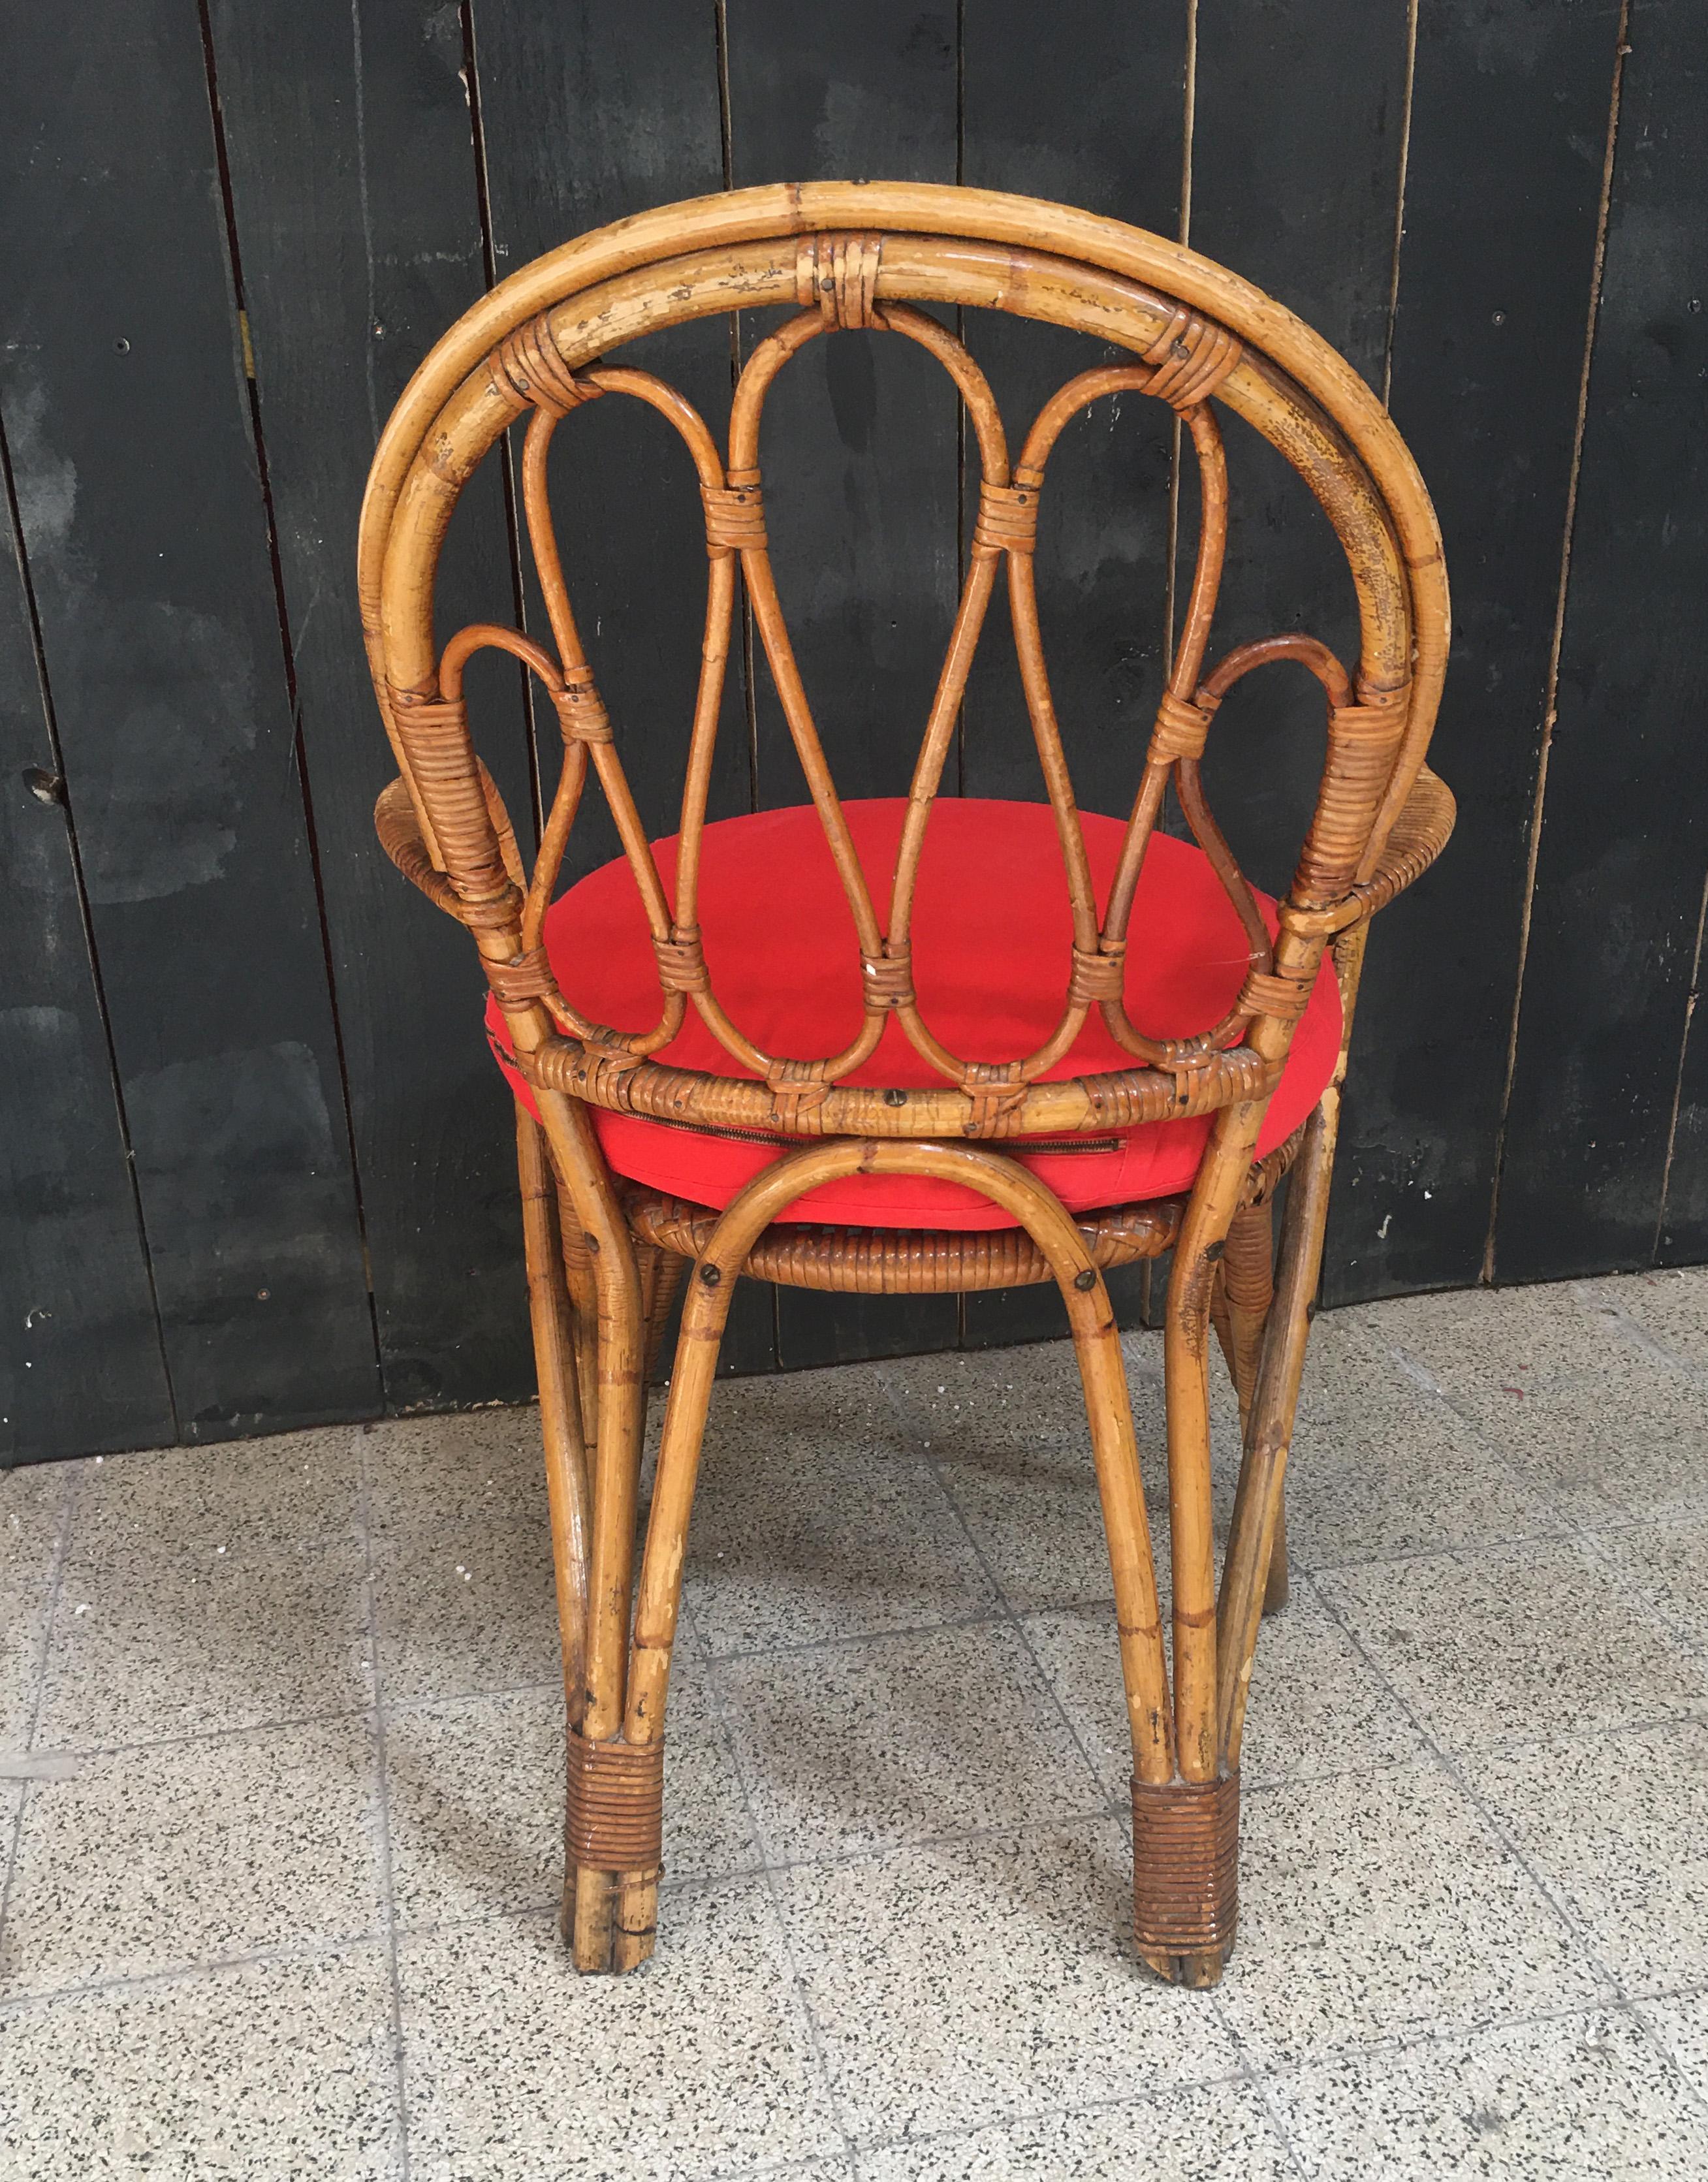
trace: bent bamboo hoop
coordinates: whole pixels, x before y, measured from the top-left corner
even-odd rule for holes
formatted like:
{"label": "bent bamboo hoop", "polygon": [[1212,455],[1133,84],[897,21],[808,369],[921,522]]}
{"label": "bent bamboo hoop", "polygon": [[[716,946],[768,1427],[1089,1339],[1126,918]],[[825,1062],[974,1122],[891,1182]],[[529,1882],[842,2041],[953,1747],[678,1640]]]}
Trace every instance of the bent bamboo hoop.
{"label": "bent bamboo hoop", "polygon": [[[1282,1484],[1318,1268],[1346,1048],[1317,1112],[1281,1151],[1253,1163],[1264,1113],[1326,954],[1351,1021],[1368,920],[1438,856],[1453,826],[1452,795],[1424,762],[1448,653],[1448,603],[1439,530],[1411,458],[1369,388],[1313,332],[1235,275],[1174,243],[1080,211],[985,191],[914,184],[829,183],[751,189],[663,208],[585,235],[512,274],[443,337],[410,382],[380,440],[363,510],[358,582],[379,705],[400,767],[374,813],[382,845],[407,877],[470,930],[540,1111],[518,1127],[518,1157],[571,1724],[564,1930],[580,1967],[629,1969],[651,1951],[656,1909],[664,1698],[700,1438],[730,1292],[740,1273],[828,1289],[928,1293],[1056,1279],[1079,1354],[1113,1565],[1134,1751],[1135,1941],[1146,1962],[1186,1984],[1212,1983],[1234,1941],[1238,1751],[1259,1616],[1285,1592]],[[810,342],[852,333],[916,343],[951,374],[971,426],[982,482],[961,598],[923,732],[888,894],[860,864],[793,651],[772,568],[760,456],[763,408],[775,379]],[[1060,433],[1089,404],[1132,390],[1168,403],[1186,425],[1201,500],[1197,563],[1106,901],[1097,900],[1048,672],[1033,580],[1039,507]],[[674,889],[663,884],[575,616],[551,516],[546,457],[579,407],[611,398],[647,405],[675,430],[701,489],[708,562],[702,671],[689,736]],[[1073,921],[1056,1023],[1027,1055],[959,1053],[929,1020],[914,987],[912,911],[919,863],[988,608],[1002,581]],[[839,1052],[801,1059],[764,1049],[721,1001],[696,914],[702,842],[735,617],[744,595],[842,887],[861,957],[862,1007]],[[1350,669],[1308,634],[1280,633],[1206,664],[1227,535],[1228,483],[1216,406],[1239,414],[1295,467],[1341,540],[1357,600],[1361,656]],[[1327,754],[1296,871],[1273,939],[1206,799],[1199,767],[1223,697],[1244,675],[1283,661],[1317,677],[1328,709]],[[1245,978],[1220,1021],[1167,1037],[1128,1015],[1123,972],[1143,859],[1171,785],[1246,935]],[[544,921],[590,782],[607,804],[644,910],[658,969],[650,1021],[599,1024],[561,987],[543,943]],[[480,623],[438,642],[432,604],[441,544],[463,485],[503,434],[523,420],[520,497],[547,623],[538,634]],[[1101,1269],[1174,1250],[1165,1332],[1173,1623],[1170,1682],[1125,1390]],[[1189,1197],[1073,1216],[996,1144],[1209,1116],[1209,1145]],[[531,873],[470,735],[463,678],[470,656],[501,648],[541,681],[562,729],[563,756]],[[779,1137],[789,1149],[721,1214],[614,1179],[589,1123],[589,1107]],[[1127,354],[1071,378],[1013,445],[973,351],[932,312],[994,307],[1077,330]],[[818,1181],[865,1171],[956,1178],[1004,1206],[1015,1225],[991,1233],[894,1233],[775,1223],[778,1212]],[[754,350],[734,392],[726,446],[674,387],[609,357],[635,336],[707,315],[774,305],[789,313]],[[1239,1393],[1245,1455],[1218,1601],[1211,1517],[1206,1360],[1213,1321]],[[643,1382],[685,1268],[692,1265],[630,1642]],[[854,1085],[892,1020],[939,1080],[922,1087]],[[1131,1065],[1065,1078],[1056,1074],[1095,1010]],[[693,1009],[730,1060],[723,1074],[675,1068],[661,1058]],[[1267,1199],[1296,1155],[1277,1270]]]}

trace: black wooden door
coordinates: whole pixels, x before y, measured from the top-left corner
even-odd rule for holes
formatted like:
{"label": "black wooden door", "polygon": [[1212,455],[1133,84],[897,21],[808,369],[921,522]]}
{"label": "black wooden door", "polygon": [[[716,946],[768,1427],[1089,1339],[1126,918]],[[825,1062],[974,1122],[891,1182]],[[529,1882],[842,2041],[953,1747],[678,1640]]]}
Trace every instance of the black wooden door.
{"label": "black wooden door", "polygon": [[[83,9],[16,11],[0,96],[1,806],[3,809],[0,1459],[9,1461],[524,1396],[530,1384],[506,1093],[485,1057],[472,950],[380,858],[369,812],[391,767],[367,690],[351,569],[357,507],[378,426],[432,340],[493,280],[563,237],[652,203],[762,180],[881,174],[1051,195],[1184,239],[1256,280],[1321,328],[1390,404],[1434,491],[1446,534],[1457,629],[1437,761],[1461,799],[1450,889],[1422,886],[1384,921],[1371,953],[1325,1281],[1328,1300],[1708,1257],[1708,1033],[1696,1008],[1708,865],[1708,739],[1703,733],[1708,176],[1698,13],[1683,0],[1173,0],[1153,8],[636,0],[625,6],[434,0],[92,0]],[[891,792],[904,780],[953,601],[969,518],[959,421],[942,382],[901,344],[835,342],[811,352],[774,401],[768,458],[801,482],[786,554],[824,579],[803,590],[797,640],[850,792]],[[1058,691],[1087,807],[1124,809],[1128,733],[1155,706],[1192,518],[1167,418],[1064,445],[1039,566]],[[649,822],[666,826],[697,651],[690,600],[701,562],[675,464],[592,415],[578,440],[569,547],[616,708],[658,730],[629,761]],[[727,1361],[744,1371],[1051,1332],[1058,1316],[1042,1292],[902,1304],[747,1290]],[[1225,635],[1302,623],[1344,641],[1348,597],[1323,526],[1251,435],[1231,433],[1236,523]],[[1224,710],[1211,765],[1260,780],[1233,830],[1260,878],[1283,880],[1311,723],[1286,690],[1248,684]],[[457,520],[446,571],[448,612],[509,619],[528,603],[505,476],[491,465]],[[996,626],[968,694],[956,787],[1032,795],[1029,736]],[[797,800],[798,784],[764,677],[731,679],[718,810]],[[476,687],[485,751],[515,811],[538,807],[533,722],[515,680],[491,665]],[[1019,416],[1063,360],[1047,331],[997,319],[971,330],[1001,397]],[[750,330],[713,324],[672,335],[665,368],[718,417]]]}

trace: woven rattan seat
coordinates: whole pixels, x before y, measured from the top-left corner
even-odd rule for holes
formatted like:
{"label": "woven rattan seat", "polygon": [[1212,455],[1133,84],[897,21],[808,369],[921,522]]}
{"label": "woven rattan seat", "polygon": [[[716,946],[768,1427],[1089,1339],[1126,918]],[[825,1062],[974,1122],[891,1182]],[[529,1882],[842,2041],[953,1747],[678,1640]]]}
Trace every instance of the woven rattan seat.
{"label": "woven rattan seat", "polygon": [[[1320,1260],[1353,1012],[1370,918],[1427,868],[1451,832],[1453,798],[1424,763],[1447,655],[1446,582],[1428,498],[1386,413],[1356,374],[1295,318],[1232,274],[1169,241],[1066,208],[955,187],[864,182],[758,188],[660,209],[580,239],[513,274],[442,338],[413,379],[379,446],[362,518],[360,598],[376,693],[399,767],[374,815],[386,852],[477,946],[517,1104],[519,1174],[570,1731],[563,1931],[579,1969],[630,1969],[653,1950],[667,1695],[701,1439],[731,1295],[742,1274],[824,1288],[917,1293],[1053,1279],[1064,1299],[1085,1393],[1134,1746],[1134,1942],[1155,1971],[1193,1985],[1216,1980],[1235,1938],[1239,1755],[1260,1614],[1286,1596],[1283,1486]],[[766,396],[800,350],[816,341],[906,341],[934,358],[957,389],[980,481],[961,596],[904,806],[843,806],[793,651],[773,568],[760,447]],[[1153,716],[1131,741],[1131,806],[1098,818],[1080,812],[1051,688],[1033,579],[1039,509],[1057,439],[1088,407],[1133,394],[1167,405],[1197,485],[1196,564]],[[684,750],[679,832],[654,849],[629,788],[624,753],[662,728],[611,717],[563,576],[546,484],[554,438],[573,459],[577,411],[594,400],[646,405],[674,429],[698,483],[708,562],[702,673]],[[1340,540],[1358,610],[1359,656],[1344,662],[1312,633],[1284,631],[1217,654],[1211,642],[1228,524],[1220,410],[1238,415],[1290,462]],[[1248,673],[1278,667],[1321,686],[1327,745],[1293,878],[1278,905],[1255,895],[1210,810],[1199,767],[1223,697]],[[750,858],[753,914],[731,925],[707,803],[726,681],[745,627],[779,702],[811,802],[786,822],[817,860]],[[543,614],[536,629],[434,626],[439,551],[463,486],[508,434]],[[973,660],[1001,583],[1040,764],[1038,805],[952,807],[942,790]],[[1103,1269],[1164,1251],[1172,1643],[1165,1644],[1128,1389]],[[476,746],[463,681],[471,656],[496,647],[524,663],[563,732],[536,853],[527,859]],[[976,360],[981,324],[998,310],[1082,335],[1085,364],[1032,418],[1003,418]],[[639,335],[738,310],[747,349],[725,426],[624,354]],[[1207,1373],[1214,1330],[1239,1393],[1242,1464],[1225,1557],[1213,1552]],[[637,1582],[637,1492],[649,1355],[679,1291],[683,1315]],[[940,865],[962,829],[1029,827],[1026,930],[968,861]],[[624,858],[552,905],[582,804],[599,795]],[[628,903],[620,948],[582,919],[620,883]],[[1276,1261],[1272,1196],[1290,1168]],[[1196,845],[1169,838],[1173,808]]]}

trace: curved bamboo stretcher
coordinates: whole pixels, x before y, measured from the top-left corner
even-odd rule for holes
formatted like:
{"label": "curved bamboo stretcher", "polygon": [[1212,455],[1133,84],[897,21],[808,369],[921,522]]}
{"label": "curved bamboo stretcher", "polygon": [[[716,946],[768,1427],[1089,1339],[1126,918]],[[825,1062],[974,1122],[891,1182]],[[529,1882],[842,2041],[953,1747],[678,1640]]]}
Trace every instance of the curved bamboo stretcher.
{"label": "curved bamboo stretcher", "polygon": [[[518,1156],[570,1731],[564,1931],[579,1969],[629,1969],[652,1952],[659,1869],[665,1708],[687,1526],[719,1341],[738,1276],[891,1293],[1056,1282],[1081,1368],[1111,1560],[1134,1748],[1136,1947],[1165,1978],[1213,1984],[1235,1936],[1239,1747],[1260,1614],[1286,1595],[1283,1482],[1320,1259],[1349,1036],[1369,917],[1430,864],[1451,831],[1453,798],[1424,763],[1448,650],[1448,605],[1439,538],[1425,490],[1388,416],[1351,368],[1289,313],[1223,269],[1169,241],[1079,211],[991,192],[925,185],[833,183],[752,189],[652,211],[575,241],[512,275],[440,341],[408,387],[380,442],[362,517],[360,598],[375,689],[400,769],[375,811],[381,841],[402,872],[472,933],[540,1116],[518,1109]],[[982,488],[961,601],[920,747],[888,903],[859,864],[793,656],[771,566],[757,450],[768,390],[805,345],[848,330],[921,345],[955,380],[981,459]],[[1099,911],[1048,680],[1032,573],[1039,501],[1058,434],[1088,404],[1131,390],[1171,405],[1195,451],[1201,503],[1197,566],[1106,905]],[[547,452],[573,410],[613,395],[648,404],[675,428],[699,478],[709,559],[702,670],[689,741],[674,901],[660,880],[572,610],[547,503]],[[987,606],[1002,579],[1073,914],[1061,1018],[1029,1055],[969,1057],[942,1043],[913,989],[910,922],[920,857]],[[719,1004],[696,917],[701,842],[739,585],[737,571],[858,936],[863,1005],[859,1030],[840,1054],[803,1061],[764,1051]],[[1311,636],[1281,634],[1205,665],[1227,531],[1227,479],[1213,396],[1272,441],[1316,495],[1344,548],[1358,601],[1361,654],[1353,673]],[[1273,941],[1206,800],[1198,766],[1221,698],[1246,673],[1288,660],[1322,684],[1328,735],[1316,805]],[[1145,850],[1170,786],[1246,931],[1250,966],[1231,1011],[1190,1038],[1157,1036],[1128,1018],[1122,970]],[[657,1022],[638,1033],[590,1021],[553,977],[542,930],[590,772],[607,800],[647,917],[660,981]],[[463,485],[507,429],[521,423],[522,503],[550,630],[472,625],[437,643],[431,608],[440,547]],[[1001,1142],[1120,1128],[1180,1114],[1214,1116],[1199,1174],[1184,1199],[1071,1215]],[[531,872],[470,737],[462,684],[468,659],[496,646],[538,677],[563,728],[563,761]],[[1173,1249],[1165,1326],[1173,1644],[1165,1642],[1124,1374],[1102,1270]],[[718,1212],[613,1177],[600,1153],[590,1106],[800,1140]],[[991,307],[1074,329],[1132,358],[1079,373],[1045,406],[1012,459],[1001,415],[972,354],[926,307]],[[635,336],[712,313],[777,305],[790,313],[752,352],[733,397],[726,462],[705,421],[663,379],[604,359]],[[857,1172],[958,1181],[1005,1210],[1012,1227],[940,1234],[777,1224],[805,1191]],[[1253,1163],[1264,1111],[1325,955],[1340,985],[1345,1028],[1334,1080],[1282,1150]],[[1212,1550],[1206,1359],[1213,1326],[1238,1389],[1245,1450],[1220,1586]],[[682,1280],[688,1284],[637,1590],[634,1563],[645,1375]],[[850,1083],[893,1017],[940,1080],[922,1088]],[[693,1006],[741,1073],[704,1074],[657,1061]],[[1094,1008],[1132,1065],[1095,1075],[1052,1078]],[[1292,1165],[1278,1265],[1269,1192]]]}

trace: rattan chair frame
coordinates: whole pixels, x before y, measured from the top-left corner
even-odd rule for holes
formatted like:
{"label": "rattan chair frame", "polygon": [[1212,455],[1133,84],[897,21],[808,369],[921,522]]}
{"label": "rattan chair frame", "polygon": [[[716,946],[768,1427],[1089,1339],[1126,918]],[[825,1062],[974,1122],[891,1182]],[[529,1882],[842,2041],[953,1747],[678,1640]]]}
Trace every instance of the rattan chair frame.
{"label": "rattan chair frame", "polygon": [[[1111,1562],[1134,1750],[1135,1945],[1160,1974],[1197,1986],[1217,1980],[1235,1936],[1239,1752],[1260,1614],[1285,1597],[1284,1481],[1322,1249],[1350,1034],[1369,917],[1432,862],[1452,828],[1452,796],[1424,763],[1447,654],[1448,606],[1439,532],[1417,470],[1378,402],[1317,335],[1234,274],[1173,242],[1070,208],[984,191],[918,184],[829,183],[746,190],[654,211],[583,237],[513,274],[437,343],[383,434],[363,512],[358,584],[374,686],[400,771],[375,811],[380,839],[402,871],[471,931],[540,1116],[518,1109],[518,1166],[570,1731],[563,1931],[579,1969],[627,1970],[652,1951],[660,1863],[664,1717],[689,1515],[720,1340],[740,1275],[861,1293],[959,1292],[1053,1278],[1065,1301],[1084,1387]],[[791,649],[770,561],[758,453],[764,397],[809,341],[845,330],[891,334],[922,345],[951,374],[971,424],[983,480],[962,594],[921,745],[886,914],[856,855]],[[1201,511],[1197,565],[1108,900],[1100,916],[1048,679],[1032,575],[1038,502],[1056,438],[1089,403],[1129,390],[1168,402],[1197,458]],[[615,395],[644,402],[675,427],[700,479],[709,551],[706,637],[687,761],[674,902],[662,884],[578,631],[551,519],[546,459],[557,426],[579,405]],[[1005,575],[1023,681],[1073,917],[1061,1020],[1030,1055],[963,1056],[938,1038],[912,983],[912,886],[986,608]],[[858,934],[864,1005],[841,1053],[804,1060],[764,1051],[722,1007],[696,922],[699,850],[738,599],[738,573]],[[1204,667],[1226,539],[1227,479],[1214,402],[1240,414],[1286,457],[1318,499],[1343,546],[1358,601],[1361,653],[1355,677],[1312,637],[1282,634]],[[1273,942],[1206,802],[1198,767],[1217,704],[1243,674],[1281,660],[1304,666],[1325,691],[1328,750],[1312,817]],[[1127,1018],[1121,976],[1139,872],[1169,784],[1247,932],[1250,968],[1231,1012],[1191,1038],[1159,1037]],[[557,985],[541,937],[590,773],[604,794],[646,909],[660,975],[658,1019],[640,1030],[593,1022]],[[432,602],[440,548],[463,485],[508,428],[524,418],[520,491],[552,643],[487,623],[436,640]],[[1192,1114],[1214,1117],[1197,1181],[1184,1199],[1074,1216],[1001,1144]],[[511,652],[540,679],[563,725],[564,758],[531,872],[469,733],[463,669],[486,647]],[[1123,1360],[1103,1269],[1173,1249],[1165,1329],[1173,1648],[1165,1642]],[[596,1107],[781,1138],[786,1149],[720,1213],[613,1177],[588,1118]],[[1045,406],[1011,463],[1001,415],[972,354],[929,310],[988,307],[1078,330],[1134,359],[1079,373]],[[795,313],[756,347],[735,390],[726,463],[703,419],[663,380],[602,359],[634,337],[712,313],[782,304]],[[856,1172],[958,1181],[1001,1208],[1014,1225],[980,1233],[912,1233],[779,1223],[796,1198]],[[1332,1083],[1301,1130],[1261,1163],[1253,1152],[1293,1032],[1325,958],[1339,983],[1346,1030]],[[1244,1449],[1231,1532],[1218,1582],[1212,1537],[1207,1357],[1213,1327],[1239,1393]],[[637,1491],[647,1373],[675,1295],[690,1273],[637,1583]],[[851,1084],[893,1016],[941,1081],[926,1088]],[[742,1073],[704,1074],[657,1061],[692,1005]],[[1095,1076],[1052,1077],[1094,1008],[1134,1065]],[[1271,1191],[1291,1166],[1278,1265],[1272,1252]]]}

